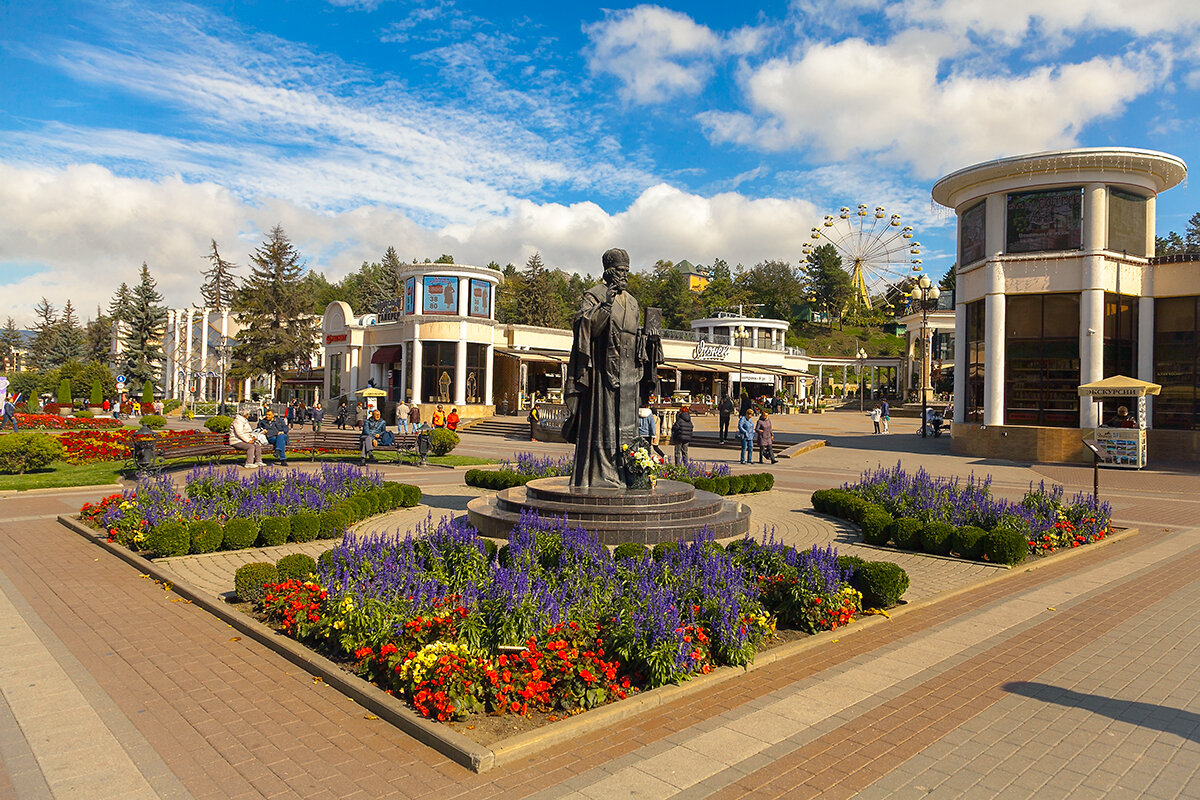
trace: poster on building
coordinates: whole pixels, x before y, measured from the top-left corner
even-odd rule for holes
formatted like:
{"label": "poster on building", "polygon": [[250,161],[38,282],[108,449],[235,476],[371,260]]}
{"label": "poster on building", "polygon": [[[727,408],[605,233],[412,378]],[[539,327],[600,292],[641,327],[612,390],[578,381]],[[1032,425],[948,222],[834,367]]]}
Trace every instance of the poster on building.
{"label": "poster on building", "polygon": [[458,279],[450,277],[425,276],[423,280],[423,314],[457,314],[457,297]]}
{"label": "poster on building", "polygon": [[1146,198],[1110,187],[1108,191],[1109,195],[1108,232],[1108,250],[1124,252],[1129,255],[1147,256],[1147,229],[1148,203]]}
{"label": "poster on building", "polygon": [[490,316],[490,299],[489,282],[472,278],[469,283],[470,289],[469,316],[486,318]]}
{"label": "poster on building", "polygon": [[1082,245],[1082,190],[1078,187],[1073,188],[1009,194],[1007,198],[1007,227],[1006,252],[1013,253],[1055,251],[1080,249]]}
{"label": "poster on building", "polygon": [[415,301],[416,277],[410,277],[405,281],[404,302],[404,314],[411,315],[415,313]]}
{"label": "poster on building", "polygon": [[960,216],[959,223],[959,233],[960,265],[968,265],[985,257],[986,203],[981,201],[963,212]]}

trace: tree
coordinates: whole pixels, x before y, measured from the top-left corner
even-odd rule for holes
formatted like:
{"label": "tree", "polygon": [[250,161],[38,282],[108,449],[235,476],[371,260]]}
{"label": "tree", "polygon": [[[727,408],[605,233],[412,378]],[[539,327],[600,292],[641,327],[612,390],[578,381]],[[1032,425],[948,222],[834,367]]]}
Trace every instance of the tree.
{"label": "tree", "polygon": [[940,290],[947,291],[953,291],[956,287],[956,281],[957,263],[954,263],[946,272],[939,281],[938,285]]}
{"label": "tree", "polygon": [[69,361],[79,361],[85,357],[84,333],[79,324],[78,317],[74,309],[72,301],[68,299],[64,307],[62,316],[57,320],[55,334],[50,340],[47,352],[47,361],[50,366],[59,366]]}
{"label": "tree", "polygon": [[204,307],[222,310],[231,308],[237,285],[237,278],[234,272],[237,266],[226,260],[220,255],[216,241],[211,239],[211,253],[207,257],[210,267],[202,272],[204,280],[201,285],[200,291]]}
{"label": "tree", "polygon": [[1187,253],[1200,253],[1200,211],[1190,216],[1183,236],[1174,231],[1170,231],[1166,237],[1155,236],[1155,256],[1176,255]]}
{"label": "tree", "polygon": [[53,353],[57,348],[55,341],[59,333],[57,309],[43,296],[33,310],[38,318],[33,327],[35,334],[30,350],[30,360],[35,369],[51,369],[58,365],[52,363]]}
{"label": "tree", "polygon": [[154,397],[154,386],[152,380],[147,380],[143,383],[142,400],[143,407],[148,406],[153,403]]}
{"label": "tree", "polygon": [[432,263],[445,264],[454,264],[454,259],[452,255],[448,254],[443,254]]}
{"label": "tree", "polygon": [[811,298],[817,307],[825,311],[828,316],[831,331],[834,315],[840,319],[843,311],[853,296],[853,286],[850,276],[843,267],[841,257],[836,248],[831,244],[823,244],[814,249],[807,257],[803,272],[802,292]]}
{"label": "tree", "polygon": [[13,318],[9,316],[0,332],[0,359],[3,363],[4,368],[11,371],[19,371],[21,368],[19,352],[23,349],[24,338],[21,332],[17,327]]}
{"label": "tree", "polygon": [[745,291],[748,301],[760,307],[764,317],[788,320],[793,319],[793,307],[802,304],[806,298],[805,289],[796,270],[792,269],[788,261],[768,260],[755,265],[738,276],[738,286]]}
{"label": "tree", "polygon": [[498,322],[506,324],[520,324],[520,303],[521,297],[524,293],[524,281],[523,277],[513,264],[509,263],[502,269],[502,278],[496,290],[496,318]]}
{"label": "tree", "polygon": [[126,283],[122,282],[110,303],[108,316],[116,322],[128,322],[130,318],[132,306],[132,294]]}
{"label": "tree", "polygon": [[306,295],[304,285],[304,266],[300,255],[280,225],[276,225],[265,240],[250,257],[251,273],[236,294],[234,308],[236,319],[242,327],[234,353],[234,378],[245,378],[264,373],[272,375],[278,384],[283,369],[310,357],[315,344],[317,320],[311,312],[310,298]]}
{"label": "tree", "polygon": [[91,385],[89,400],[89,404],[92,406],[100,406],[103,401],[103,388],[99,380],[94,380]]}
{"label": "tree", "polygon": [[97,318],[88,322],[84,331],[84,360],[91,361],[107,361],[111,358],[113,327],[112,319],[102,313],[97,306]]}
{"label": "tree", "polygon": [[647,282],[647,293],[641,300],[642,306],[656,306],[662,309],[664,327],[668,329],[683,330],[688,329],[688,322],[696,316],[695,312],[698,308],[698,298],[689,288],[687,277],[677,269],[671,261],[658,260]]}
{"label": "tree", "polygon": [[119,357],[123,371],[131,382],[157,379],[164,358],[160,344],[164,334],[168,315],[161,294],[157,292],[156,283],[144,261],[141,267],[139,283],[129,293],[128,317],[121,336],[122,351]]}
{"label": "tree", "polygon": [[63,406],[71,407],[73,403],[72,390],[71,382],[69,378],[63,378],[59,384],[56,397],[58,405]]}
{"label": "tree", "polygon": [[560,294],[555,289],[554,280],[540,258],[540,253],[535,252],[529,258],[522,274],[522,290],[517,299],[517,314],[520,324],[547,327],[559,326],[565,315]]}
{"label": "tree", "polygon": [[741,303],[745,303],[745,293],[735,285],[728,262],[718,258],[713,261],[710,281],[700,295],[700,300],[705,316],[713,316],[718,312],[732,309]]}

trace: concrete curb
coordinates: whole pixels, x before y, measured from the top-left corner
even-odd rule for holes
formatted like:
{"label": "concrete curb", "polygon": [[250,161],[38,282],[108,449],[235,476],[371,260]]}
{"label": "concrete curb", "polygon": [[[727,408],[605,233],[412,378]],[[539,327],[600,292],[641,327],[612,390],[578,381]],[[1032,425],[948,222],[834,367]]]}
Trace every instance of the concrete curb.
{"label": "concrete curb", "polygon": [[41,495],[59,493],[76,493],[102,491],[122,491],[126,488],[123,484],[115,483],[107,484],[86,484],[75,486],[49,487],[21,490],[0,490],[0,497]]}
{"label": "concrete curb", "polygon": [[777,455],[781,458],[792,458],[812,451],[828,445],[828,440],[807,440],[790,446]]}
{"label": "concrete curb", "polygon": [[[718,667],[707,675],[696,676],[684,683],[656,688],[548,725],[503,739],[486,747],[453,730],[423,718],[400,701],[296,641],[285,636],[163,572],[152,562],[109,541],[70,516],[58,515],[58,522],[159,581],[171,584],[172,590],[351,698],[376,715],[459,764],[478,774],[534,755],[538,752],[705,690],[746,673],[873,628],[889,620],[1009,578],[1014,572],[1006,568],[983,580],[890,610],[888,618],[878,614],[861,617],[846,627],[820,633],[758,653],[753,663],[744,667]],[[1019,566],[1029,571],[1117,542],[1123,542],[1140,531],[1130,528],[1086,547],[1066,550]]]}

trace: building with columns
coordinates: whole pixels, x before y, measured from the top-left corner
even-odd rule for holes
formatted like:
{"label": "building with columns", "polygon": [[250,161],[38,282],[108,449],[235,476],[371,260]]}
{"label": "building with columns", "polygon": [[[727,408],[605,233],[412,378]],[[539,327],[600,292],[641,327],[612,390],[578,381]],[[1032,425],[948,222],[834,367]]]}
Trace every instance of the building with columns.
{"label": "building with columns", "polygon": [[956,211],[958,242],[954,364],[955,413],[954,450],[968,454],[1048,461],[1090,461],[1081,439],[1116,409],[1080,401],[1077,386],[1119,374],[1163,384],[1162,396],[1151,400],[1142,424],[1150,430],[1150,458],[1196,458],[1200,451],[1200,397],[1197,392],[1197,304],[1200,299],[1200,262],[1189,258],[1154,258],[1156,196],[1186,179],[1186,164],[1170,154],[1127,148],[1082,148],[1006,158],[970,166],[940,179],[932,189],[933,200]]}

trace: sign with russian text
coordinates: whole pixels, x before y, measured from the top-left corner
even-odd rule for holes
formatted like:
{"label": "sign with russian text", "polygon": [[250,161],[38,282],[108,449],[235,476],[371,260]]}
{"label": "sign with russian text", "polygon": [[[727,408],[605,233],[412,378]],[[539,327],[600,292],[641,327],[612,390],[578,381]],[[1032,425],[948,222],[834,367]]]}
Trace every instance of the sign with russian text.
{"label": "sign with russian text", "polygon": [[452,315],[457,314],[457,299],[458,279],[451,277],[425,276],[423,280],[423,314],[432,314]]}
{"label": "sign with russian text", "polygon": [[470,290],[469,315],[475,317],[490,317],[490,286],[488,282],[480,279],[470,279],[469,284]]}
{"label": "sign with russian text", "polygon": [[325,337],[326,344],[330,344],[338,342],[342,342],[346,341],[348,337],[344,332],[343,334],[330,334]]}
{"label": "sign with russian text", "polygon": [[692,354],[692,360],[715,361],[722,361],[726,360],[730,349],[729,345],[710,343],[704,340],[700,340],[695,347]]}
{"label": "sign with russian text", "polygon": [[415,277],[410,277],[405,281],[404,302],[404,314],[411,315],[415,313],[415,299],[416,281]]}

